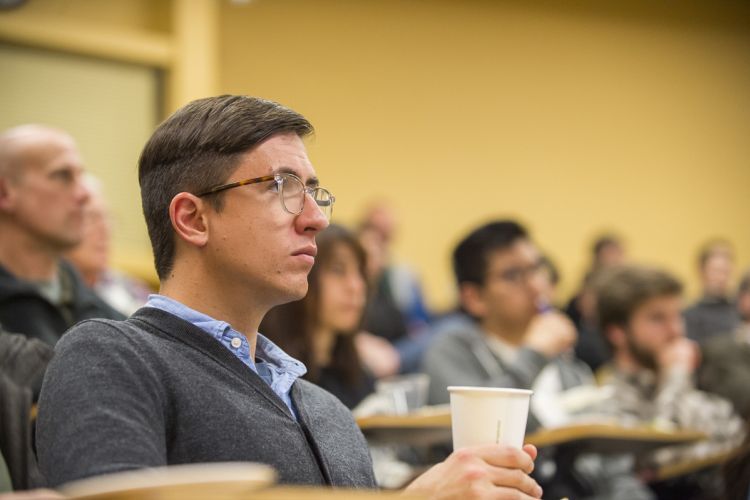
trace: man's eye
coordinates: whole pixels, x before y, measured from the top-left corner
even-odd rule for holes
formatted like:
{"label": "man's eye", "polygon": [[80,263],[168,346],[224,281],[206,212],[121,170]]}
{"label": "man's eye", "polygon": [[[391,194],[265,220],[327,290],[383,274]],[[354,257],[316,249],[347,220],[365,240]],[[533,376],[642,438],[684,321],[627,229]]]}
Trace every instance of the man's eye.
{"label": "man's eye", "polygon": [[51,177],[52,179],[66,183],[70,183],[74,181],[75,177],[72,171],[66,170],[59,170],[51,173]]}
{"label": "man's eye", "polygon": [[508,281],[516,281],[520,279],[523,273],[523,271],[519,269],[512,269],[508,270],[503,273],[503,277]]}

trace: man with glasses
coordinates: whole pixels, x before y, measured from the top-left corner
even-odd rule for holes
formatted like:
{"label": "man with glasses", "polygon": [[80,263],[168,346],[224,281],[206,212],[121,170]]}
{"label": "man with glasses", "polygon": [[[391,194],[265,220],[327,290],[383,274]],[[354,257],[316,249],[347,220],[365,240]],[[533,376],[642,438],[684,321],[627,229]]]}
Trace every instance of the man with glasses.
{"label": "man with glasses", "polygon": [[83,237],[84,207],[89,195],[82,183],[83,163],[74,140],[64,131],[38,125],[22,125],[0,133],[0,322],[8,329],[42,341],[52,346],[69,327],[82,319],[102,317],[120,320],[123,316],[107,305],[88,288],[70,265],[62,260],[63,253],[79,244]]}
{"label": "man with glasses", "polygon": [[[241,96],[226,96],[197,100],[178,111],[158,127],[141,154],[139,172],[143,206],[161,285],[160,292],[126,322],[90,321],[78,325],[60,343],[45,380],[40,401],[37,438],[40,466],[52,486],[80,478],[122,470],[181,463],[236,461],[255,461],[273,465],[281,483],[367,488],[375,486],[368,447],[347,409],[329,393],[299,378],[306,368],[256,331],[269,308],[305,296],[308,275],[316,256],[315,236],[327,225],[335,199],[319,183],[302,141],[313,128],[300,114],[270,101]],[[533,467],[534,447],[519,450],[494,445],[462,450],[417,479],[409,488],[435,496],[464,498],[466,491],[515,494],[520,498],[540,497],[542,491],[528,475]]]}
{"label": "man with glasses", "polygon": [[448,385],[496,386],[529,389],[549,362],[572,348],[576,338],[574,326],[562,314],[554,310],[546,303],[542,257],[523,227],[513,221],[496,221],[478,228],[461,241],[454,251],[453,264],[459,290],[459,297],[462,310],[467,315],[464,321],[451,321],[439,334],[425,355],[422,369],[431,376],[430,401],[433,405],[449,402]]}
{"label": "man with glasses", "polygon": [[[571,417],[564,412],[561,400],[565,390],[594,383],[593,375],[585,364],[575,358],[572,349],[576,339],[575,326],[561,313],[554,310],[548,302],[548,273],[544,272],[544,260],[525,229],[513,220],[490,222],[474,230],[459,243],[452,256],[462,310],[468,315],[462,320],[452,319],[438,332],[424,359],[423,369],[430,377],[430,399],[433,404],[449,402],[447,386],[476,386],[533,389],[528,428],[534,430],[541,425],[552,426],[568,423]],[[652,498],[631,472],[632,464],[628,458],[592,455],[558,456],[553,451],[539,458],[544,465],[537,476],[550,498],[600,498],[630,500]]]}

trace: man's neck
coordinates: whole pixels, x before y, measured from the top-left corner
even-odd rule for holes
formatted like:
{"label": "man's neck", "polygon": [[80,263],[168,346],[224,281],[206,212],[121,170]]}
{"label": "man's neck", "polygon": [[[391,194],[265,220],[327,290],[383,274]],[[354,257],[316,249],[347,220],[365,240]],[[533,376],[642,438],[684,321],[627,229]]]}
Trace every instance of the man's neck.
{"label": "man's neck", "polygon": [[480,322],[481,329],[487,334],[493,337],[501,339],[504,342],[513,346],[520,346],[524,344],[526,332],[526,328],[520,327],[515,327],[497,322],[493,322],[488,320],[484,320]]}
{"label": "man's neck", "polygon": [[616,351],[613,356],[613,363],[617,370],[623,373],[628,374],[634,374],[639,372],[643,368],[635,360],[629,352],[623,351]]}
{"label": "man's neck", "polygon": [[40,244],[28,235],[2,227],[1,232],[4,244],[0,244],[0,263],[12,274],[17,277],[28,281],[43,282],[53,280],[58,270],[60,254]]}
{"label": "man's neck", "polygon": [[704,290],[702,297],[702,300],[712,302],[721,302],[729,300],[729,294],[724,292]]}
{"label": "man's neck", "polygon": [[250,354],[254,359],[259,323],[271,307],[260,306],[261,302],[251,295],[230,289],[217,283],[213,277],[176,270],[171,277],[161,283],[159,293],[217,320],[227,322],[235,330],[242,334],[247,338],[250,348]]}

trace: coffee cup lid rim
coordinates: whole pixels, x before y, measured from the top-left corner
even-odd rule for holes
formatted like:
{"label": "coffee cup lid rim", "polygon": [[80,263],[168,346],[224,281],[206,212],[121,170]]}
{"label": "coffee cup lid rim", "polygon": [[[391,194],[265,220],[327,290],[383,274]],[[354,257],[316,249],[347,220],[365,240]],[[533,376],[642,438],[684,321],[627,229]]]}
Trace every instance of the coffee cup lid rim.
{"label": "coffee cup lid rim", "polygon": [[514,395],[527,395],[529,396],[533,394],[532,390],[519,389],[515,388],[480,387],[464,386],[448,386],[447,390],[452,393],[480,392],[503,393]]}

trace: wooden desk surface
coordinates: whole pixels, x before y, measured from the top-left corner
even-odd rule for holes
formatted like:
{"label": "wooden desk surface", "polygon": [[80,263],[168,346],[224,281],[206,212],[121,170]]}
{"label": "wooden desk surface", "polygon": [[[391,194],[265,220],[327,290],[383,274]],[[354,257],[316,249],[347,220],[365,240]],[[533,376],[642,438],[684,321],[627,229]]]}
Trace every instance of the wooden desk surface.
{"label": "wooden desk surface", "polygon": [[714,453],[708,456],[697,459],[684,460],[676,463],[665,465],[657,469],[653,478],[650,482],[664,481],[668,480],[712,467],[722,465],[735,455],[737,450],[726,451]]}
{"label": "wooden desk surface", "polygon": [[315,488],[303,487],[276,487],[252,493],[243,498],[247,500],[363,500],[390,499],[396,498],[406,500],[419,500],[425,498],[421,496],[407,495],[401,492],[353,490],[345,489]]}
{"label": "wooden desk surface", "polygon": [[[651,427],[625,427],[618,425],[584,423],[549,429],[542,429],[527,435],[525,441],[540,448],[551,446],[574,446],[581,451],[604,453],[619,453],[624,452],[639,453],[655,449],[661,446],[695,442],[706,438],[704,433],[689,430],[669,431],[658,430]],[[413,444],[449,444],[451,440],[451,420],[449,407],[429,407],[409,415],[377,415],[358,419],[357,423],[368,438],[378,442]]]}

